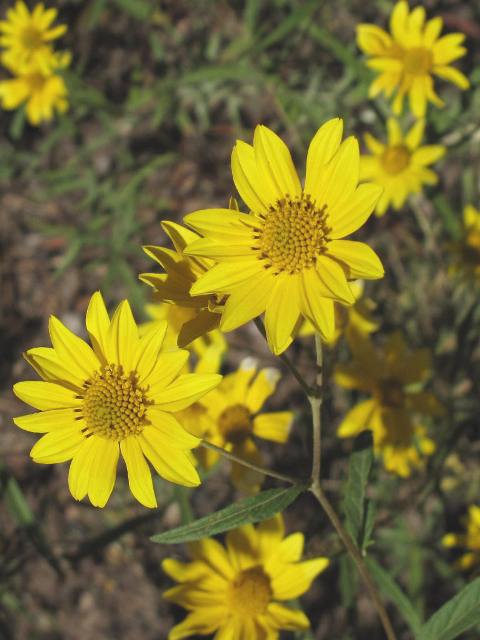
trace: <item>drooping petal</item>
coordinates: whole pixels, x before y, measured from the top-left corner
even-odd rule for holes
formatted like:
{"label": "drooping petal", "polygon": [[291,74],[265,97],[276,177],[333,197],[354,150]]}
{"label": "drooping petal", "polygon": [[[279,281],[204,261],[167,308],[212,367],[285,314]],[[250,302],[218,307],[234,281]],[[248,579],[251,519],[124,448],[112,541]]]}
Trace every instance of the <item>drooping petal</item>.
{"label": "drooping petal", "polygon": [[299,318],[300,312],[300,276],[296,275],[286,275],[278,278],[267,304],[265,316],[265,326],[268,343],[274,354],[279,355],[291,344],[293,332]]}
{"label": "drooping petal", "polygon": [[146,507],[153,508],[157,507],[157,501],[154,492],[151,471],[146,461],[140,445],[139,440],[135,435],[124,439],[120,443],[120,447],[127,469],[129,486],[132,493],[137,500]]}
{"label": "drooping petal", "polygon": [[180,449],[170,443],[163,433],[153,427],[146,426],[138,439],[143,453],[150,462],[160,476],[169,481],[180,485],[192,487],[200,485],[200,479],[194,465],[194,459],[189,450]]}

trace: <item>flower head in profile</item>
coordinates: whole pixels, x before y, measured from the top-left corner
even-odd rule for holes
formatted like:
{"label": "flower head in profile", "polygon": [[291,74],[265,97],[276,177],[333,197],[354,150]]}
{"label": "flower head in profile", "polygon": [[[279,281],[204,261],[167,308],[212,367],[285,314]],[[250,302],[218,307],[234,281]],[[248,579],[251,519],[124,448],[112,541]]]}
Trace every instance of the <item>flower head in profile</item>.
{"label": "flower head in profile", "polygon": [[305,183],[302,188],[287,147],[273,131],[262,125],[256,127],[252,146],[238,140],[232,152],[232,173],[238,191],[250,213],[223,209],[211,209],[194,212],[185,217],[185,222],[203,236],[188,245],[186,254],[214,260],[218,263],[197,279],[191,289],[192,296],[229,295],[223,307],[220,328],[228,332],[264,313],[267,338],[271,348],[277,355],[287,348],[303,319],[308,319],[325,340],[331,339],[335,331],[334,300],[350,306],[355,300],[348,281],[358,278],[374,279],[383,277],[383,267],[376,253],[365,243],[342,239],[363,225],[373,210],[381,193],[381,188],[371,184],[358,185],[359,169],[359,153],[357,140],[352,136],[341,142],[343,126],[341,119],[332,119],[322,126],[313,138],[308,151]]}
{"label": "flower head in profile", "polygon": [[0,103],[2,108],[6,110],[13,110],[24,104],[26,105],[26,116],[31,125],[38,126],[44,121],[51,121],[56,113],[60,114],[66,112],[68,107],[67,89],[63,78],[54,71],[63,68],[69,64],[70,58],[68,54],[56,54],[52,63],[52,69],[47,71],[38,66],[30,65],[11,79],[0,81]]}
{"label": "flower head in profile", "polygon": [[86,325],[92,347],[65,327],[56,317],[51,317],[49,327],[53,348],[34,348],[26,352],[25,358],[44,381],[18,382],[13,390],[20,399],[36,408],[39,412],[15,418],[14,423],[23,430],[44,434],[30,451],[33,460],[44,465],[71,461],[68,479],[70,491],[75,499],[80,500],[87,496],[94,506],[104,507],[114,487],[118,458],[121,453],[126,464],[130,489],[137,500],[149,508],[157,505],[148,460],[163,479],[186,486],[195,486],[200,483],[191,451],[200,441],[185,430],[173,414],[189,406],[219,383],[221,376],[209,374],[179,375],[188,358],[188,351],[161,351],[167,324],[147,332],[140,338],[128,301],[122,301],[110,320],[101,295],[98,291],[92,297],[86,314]]}
{"label": "flower head in profile", "polygon": [[294,533],[285,537],[283,520],[280,515],[271,520],[265,521],[256,527],[247,525],[226,534],[226,547],[213,539],[204,539],[187,545],[193,561],[184,563],[173,559],[164,559],[162,569],[179,584],[163,593],[166,599],[183,607],[189,611],[187,617],[170,631],[167,640],[179,640],[199,635],[215,634],[218,639],[278,640],[281,630],[307,630],[310,622],[303,612],[284,602],[293,600],[307,592],[314,578],[328,567],[329,559],[321,557],[302,561],[304,538],[303,533]]}
{"label": "flower head in profile", "polygon": [[388,142],[384,144],[369,133],[365,134],[365,142],[372,155],[362,155],[360,162],[360,179],[372,181],[383,188],[383,193],[377,204],[375,211],[378,216],[382,216],[391,205],[396,211],[402,207],[410,194],[419,193],[425,185],[435,185],[438,181],[438,177],[428,166],[440,159],[445,154],[446,148],[440,145],[432,145],[420,146],[423,138],[425,124],[424,120],[418,120],[404,136],[397,120],[390,117],[387,122]]}
{"label": "flower head in profile", "polygon": [[5,20],[0,21],[0,47],[6,49],[1,57],[2,63],[16,73],[23,74],[32,66],[45,74],[49,73],[54,57],[51,43],[62,36],[67,30],[66,25],[53,26],[53,22],[57,19],[58,10],[54,8],[46,9],[43,3],[37,3],[31,12],[23,1],[18,0],[14,7],[7,10]]}
{"label": "flower head in profile", "polygon": [[476,279],[480,278],[480,211],[471,205],[467,205],[464,209],[463,214],[463,229],[462,238],[451,245],[451,250],[454,258],[453,265],[453,272],[457,272]]}
{"label": "flower head in profile", "polygon": [[144,251],[164,269],[164,273],[141,273],[139,279],[153,287],[156,301],[162,301],[173,306],[168,315],[173,319],[172,327],[178,330],[178,346],[183,347],[190,345],[193,341],[207,333],[217,330],[220,322],[223,296],[209,295],[195,297],[190,294],[191,287],[197,280],[213,266],[214,262],[208,258],[189,256],[184,251],[187,245],[199,239],[198,235],[189,229],[170,221],[163,221],[162,226],[174,245],[174,249],[158,246],[145,246]]}
{"label": "flower head in profile", "polygon": [[448,533],[442,539],[442,544],[446,547],[450,548],[457,547],[467,551],[458,559],[456,563],[459,568],[463,570],[468,570],[475,566],[480,564],[480,506],[471,505],[468,510],[468,514],[463,521],[465,533]]}
{"label": "flower head in profile", "polygon": [[[370,298],[363,297],[364,286],[363,282],[359,280],[350,284],[351,289],[356,301],[352,306],[346,307],[335,303],[335,332],[333,338],[327,342],[327,346],[333,347],[343,334],[351,330],[357,331],[361,333],[370,334],[374,332],[379,328],[379,323],[373,319],[373,312],[375,308],[375,302]],[[310,336],[315,334],[315,328],[307,319],[302,325],[298,334],[300,336]]]}
{"label": "flower head in profile", "polygon": [[444,412],[433,393],[417,390],[418,384],[426,381],[430,375],[430,352],[426,349],[420,349],[409,352],[402,335],[398,332],[390,335],[383,349],[376,349],[368,336],[359,333],[349,332],[348,342],[353,355],[353,362],[336,366],[335,381],[342,387],[363,391],[371,396],[362,401],[349,411],[338,428],[338,435],[343,438],[353,437],[365,430],[372,430],[375,451],[382,456],[384,467],[389,471],[403,477],[409,477],[413,468],[421,467],[423,463],[422,456],[432,455],[436,444],[426,436],[426,429],[414,420],[414,414],[437,416]]}
{"label": "flower head in profile", "polygon": [[[263,412],[262,408],[269,397],[274,393],[280,376],[278,370],[271,368],[265,368],[258,371],[256,362],[251,358],[246,358],[240,365],[237,371],[225,376],[219,386],[196,403],[196,415],[188,409],[179,417],[184,421],[185,427],[195,435],[226,450],[243,459],[258,465],[262,464],[261,455],[254,441],[254,437],[283,444],[287,441],[294,415],[291,411]],[[237,463],[232,464],[232,481],[237,488],[250,493],[258,492],[263,476]],[[219,455],[209,450],[203,449],[197,452],[205,469],[209,469],[218,461]],[[191,414],[184,418],[183,414]]]}
{"label": "flower head in profile", "polygon": [[383,92],[388,99],[395,95],[393,102],[394,113],[399,114],[403,111],[404,97],[408,95],[411,112],[420,119],[425,116],[427,104],[429,102],[441,107],[445,105],[434,90],[434,76],[447,80],[464,90],[470,86],[466,76],[450,64],[465,55],[466,49],[462,46],[465,38],[462,33],[452,33],[441,37],[443,22],[439,16],[427,21],[424,7],[418,6],[410,12],[408,2],[404,0],[399,0],[393,9],[390,20],[390,34],[373,24],[360,24],[357,28],[357,40],[359,48],[368,56],[367,65],[379,74],[370,87],[370,97],[374,97]]}

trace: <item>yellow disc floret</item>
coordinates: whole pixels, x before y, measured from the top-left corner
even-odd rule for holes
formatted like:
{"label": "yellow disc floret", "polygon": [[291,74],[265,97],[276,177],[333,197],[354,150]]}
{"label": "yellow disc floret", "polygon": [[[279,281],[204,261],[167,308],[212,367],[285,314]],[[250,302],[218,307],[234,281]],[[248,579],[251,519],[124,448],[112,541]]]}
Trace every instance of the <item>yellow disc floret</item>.
{"label": "yellow disc floret", "polygon": [[381,161],[384,169],[388,174],[395,175],[400,173],[408,167],[410,163],[411,154],[410,151],[406,145],[400,144],[401,145],[387,146],[381,157]]}
{"label": "yellow disc floret", "polygon": [[319,254],[323,252],[330,230],[327,224],[326,207],[318,208],[308,193],[295,197],[286,196],[272,205],[264,216],[264,222],[263,229],[256,233],[255,237],[258,243],[255,247],[259,252],[261,258],[267,260],[266,267],[272,267],[279,272],[295,273],[313,266]]}
{"label": "yellow disc floret", "polygon": [[269,577],[260,566],[254,566],[239,573],[235,579],[229,586],[227,592],[227,596],[228,606],[231,611],[243,616],[254,616],[263,614],[272,598],[272,591]]}
{"label": "yellow disc floret", "polygon": [[147,422],[145,417],[148,401],[144,389],[137,386],[136,377],[134,373],[125,374],[121,365],[110,364],[104,367],[85,383],[85,394],[83,400],[82,412],[89,431],[100,437],[118,441],[130,436],[140,434]]}

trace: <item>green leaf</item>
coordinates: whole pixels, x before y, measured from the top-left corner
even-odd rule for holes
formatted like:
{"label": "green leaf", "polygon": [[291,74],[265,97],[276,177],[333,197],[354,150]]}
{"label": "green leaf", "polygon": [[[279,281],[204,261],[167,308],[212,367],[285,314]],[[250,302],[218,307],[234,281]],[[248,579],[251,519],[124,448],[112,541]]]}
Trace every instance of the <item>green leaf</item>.
{"label": "green leaf", "polygon": [[[366,561],[369,570],[373,578],[379,587],[382,593],[388,597],[397,607],[402,616],[412,631],[415,638],[419,638],[418,634],[421,628],[421,621],[418,614],[409,599],[389,574],[372,558],[368,557]],[[440,640],[439,637],[435,637],[435,640]],[[434,640],[432,635],[431,640]]]}
{"label": "green leaf", "polygon": [[452,640],[459,637],[460,634],[480,623],[480,576],[465,587],[455,596],[434,613],[422,628],[418,637],[421,640]]}
{"label": "green leaf", "polygon": [[223,509],[191,523],[151,537],[152,542],[168,544],[176,544],[201,539],[239,527],[246,524],[259,522],[270,518],[290,505],[306,488],[302,485],[298,485],[285,489],[268,489],[255,496],[241,500]]}
{"label": "green leaf", "polygon": [[369,516],[367,523],[367,513],[365,495],[367,485],[373,461],[372,436],[370,432],[363,432],[355,441],[354,448],[349,461],[348,477],[344,492],[343,509],[346,521],[346,528],[362,550],[369,540],[365,541],[365,532],[371,533],[372,527],[371,508],[368,512]]}

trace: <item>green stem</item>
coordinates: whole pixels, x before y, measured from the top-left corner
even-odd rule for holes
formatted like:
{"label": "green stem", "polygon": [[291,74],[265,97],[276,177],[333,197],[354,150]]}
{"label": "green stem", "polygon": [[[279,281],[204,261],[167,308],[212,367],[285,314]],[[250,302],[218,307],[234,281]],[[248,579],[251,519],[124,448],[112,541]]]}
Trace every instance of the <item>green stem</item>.
{"label": "green stem", "polygon": [[232,461],[259,473],[293,485],[303,484],[303,481],[288,475],[282,474],[249,462],[224,449],[205,440],[201,440],[200,445]]}
{"label": "green stem", "polygon": [[323,362],[322,345],[320,337],[317,333],[315,336],[316,358],[316,370],[315,383],[312,391],[308,396],[308,400],[310,404],[312,414],[313,436],[313,449],[312,464],[311,481],[312,487],[320,487],[321,450],[321,411],[323,396]]}
{"label": "green stem", "polygon": [[334,509],[321,488],[320,484],[315,486],[311,485],[310,490],[320,504],[355,564],[359,573],[362,578],[379,617],[388,640],[396,640],[396,636],[385,608],[381,600],[376,586],[371,577],[359,550],[350,536],[341,523]]}

